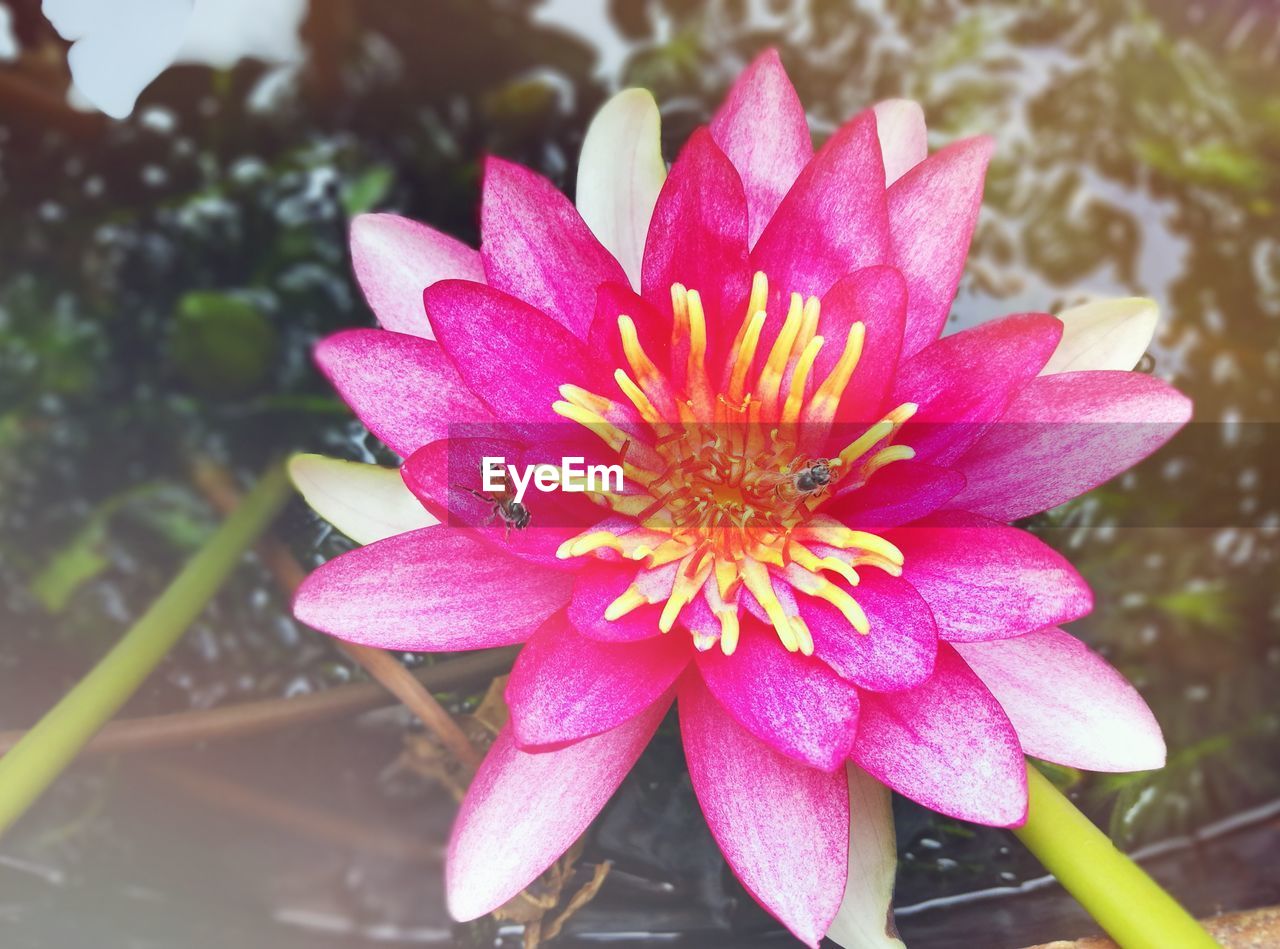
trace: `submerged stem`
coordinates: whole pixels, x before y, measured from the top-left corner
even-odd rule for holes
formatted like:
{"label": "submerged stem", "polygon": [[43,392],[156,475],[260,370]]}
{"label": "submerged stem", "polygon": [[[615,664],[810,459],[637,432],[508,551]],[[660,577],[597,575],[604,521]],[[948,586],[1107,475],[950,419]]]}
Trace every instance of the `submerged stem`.
{"label": "submerged stem", "polygon": [[1208,932],[1140,867],[1124,854],[1035,767],[1028,765],[1030,803],[1026,825],[1013,829],[1017,836],[1123,949],[1210,949],[1219,945]]}
{"label": "submerged stem", "polygon": [[[369,681],[334,686],[314,693],[228,704],[209,709],[198,709],[110,721],[81,748],[82,755],[144,752],[188,748],[195,743],[252,736],[279,729],[312,724],[389,704],[387,689],[380,683]],[[485,683],[509,671],[520,647],[514,646],[470,652],[412,670],[410,674],[428,690],[448,691]],[[26,730],[0,731],[0,754],[4,754],[26,737]]]}
{"label": "submerged stem", "polygon": [[118,643],[0,760],[0,834],[16,821],[77,755],[84,744],[127,701],[204,608],[289,497],[289,484],[282,465],[268,470],[238,508],[225,521]]}

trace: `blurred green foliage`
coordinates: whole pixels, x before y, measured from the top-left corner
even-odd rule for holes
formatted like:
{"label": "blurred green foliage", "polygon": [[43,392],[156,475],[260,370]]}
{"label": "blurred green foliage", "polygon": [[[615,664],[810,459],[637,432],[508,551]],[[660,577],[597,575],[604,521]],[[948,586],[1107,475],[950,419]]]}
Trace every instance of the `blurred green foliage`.
{"label": "blurred green foliage", "polygon": [[248,301],[229,294],[209,291],[193,291],[182,296],[178,302],[173,323],[171,355],[176,370],[183,379],[203,394],[211,396],[241,395],[259,388],[273,370],[278,348],[274,329],[260,310]]}

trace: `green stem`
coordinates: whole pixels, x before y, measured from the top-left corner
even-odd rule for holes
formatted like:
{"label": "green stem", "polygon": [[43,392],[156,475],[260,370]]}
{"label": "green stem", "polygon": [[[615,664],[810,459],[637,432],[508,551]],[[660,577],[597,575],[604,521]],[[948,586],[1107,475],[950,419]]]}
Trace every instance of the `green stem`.
{"label": "green stem", "polygon": [[1026,825],[1013,831],[1041,862],[1123,949],[1210,949],[1219,945],[1206,930],[1141,868],[1122,852],[1037,769],[1028,765],[1030,803]]}
{"label": "green stem", "polygon": [[0,760],[0,834],[7,830],[74,759],[83,746],[127,701],[205,607],[262,531],[268,526],[289,496],[289,484],[282,466],[270,468],[238,507],[225,521],[118,643]]}

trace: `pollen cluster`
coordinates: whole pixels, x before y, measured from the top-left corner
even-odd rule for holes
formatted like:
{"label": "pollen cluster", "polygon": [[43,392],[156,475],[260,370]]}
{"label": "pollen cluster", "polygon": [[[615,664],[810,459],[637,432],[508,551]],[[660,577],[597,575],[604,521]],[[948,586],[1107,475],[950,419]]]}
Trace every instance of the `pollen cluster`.
{"label": "pollen cluster", "polygon": [[[676,283],[672,288],[673,323],[669,365],[665,372],[646,354],[630,316],[617,317],[626,367],[614,371],[625,404],[572,385],[563,386],[554,411],[589,428],[619,455],[631,493],[597,494],[592,498],[633,523],[632,529],[593,530],[565,542],[557,553],[562,558],[591,555],[637,562],[637,580],[607,608],[605,619],[614,620],[646,604],[664,604],[657,625],[667,633],[698,595],[704,597],[716,624],[687,623],[699,650],[718,645],[727,656],[737,647],[742,609],[758,605],[788,651],[812,654],[815,643],[797,605],[796,594],[820,598],[838,608],[860,635],[870,632],[868,618],[849,589],[859,583],[858,567],[874,567],[898,576],[904,559],[894,544],[872,533],[851,529],[821,511],[826,499],[861,486],[876,470],[915,453],[894,439],[917,407],[905,402],[868,427],[833,457],[823,457],[842,397],[853,381],[866,337],[861,321],[849,326],[840,356],[822,380],[812,378],[814,363],[826,340],[818,334],[820,300],[792,294],[785,318],[767,354],[759,350],[767,319],[768,280],[757,272],[744,317],[723,365],[709,373],[706,317],[699,293]],[[643,432],[628,424],[638,412]]]}

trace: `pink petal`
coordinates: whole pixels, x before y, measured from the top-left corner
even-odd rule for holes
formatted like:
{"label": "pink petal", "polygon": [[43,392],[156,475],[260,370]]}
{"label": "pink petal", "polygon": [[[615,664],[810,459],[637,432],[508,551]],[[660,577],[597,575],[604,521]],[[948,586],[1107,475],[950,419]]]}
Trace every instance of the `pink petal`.
{"label": "pink petal", "polygon": [[616,790],[649,741],[670,705],[665,697],[645,711],[612,730],[555,751],[529,753],[517,749],[510,724],[500,732],[464,798],[447,851],[446,880],[449,911],[454,918],[464,922],[486,914],[511,899],[532,882],[577,840]]}
{"label": "pink petal", "polygon": [[524,641],[545,619],[568,602],[571,581],[566,575],[502,555],[486,545],[441,525],[388,538],[349,552],[319,567],[306,578],[294,597],[293,614],[300,622],[345,640],[381,648],[414,651],[442,651],[476,649]]}
{"label": "pink petal", "polygon": [[993,146],[990,138],[978,137],[957,142],[918,163],[887,191],[895,262],[908,281],[909,303],[903,354],[910,357],[938,338],[956,293],[981,203],[984,177]]}
{"label": "pink petal", "polygon": [[614,257],[599,243],[570,201],[545,178],[519,165],[490,156],[485,163],[481,213],[482,253],[487,283],[545,313],[578,338],[585,338],[594,312],[596,286],[607,281],[627,283],[627,277]]}
{"label": "pink petal", "polygon": [[676,634],[634,643],[605,643],[583,637],[571,627],[563,614],[556,614],[528,640],[514,665],[506,692],[516,743],[525,750],[560,746],[610,730],[646,710],[667,691],[691,660],[692,648],[687,637]]}
{"label": "pink petal", "polygon": [[462,243],[423,224],[392,214],[361,214],[351,221],[350,240],[353,269],[364,296],[384,329],[431,338],[432,334],[422,302],[422,292],[429,285],[443,279],[460,279],[483,282],[484,270],[479,253]]}
{"label": "pink petal", "polygon": [[711,122],[710,131],[716,142],[734,164],[745,186],[750,218],[749,241],[753,246],[790,187],[813,155],[812,144],[803,107],[774,49],[769,49],[760,55],[738,78],[725,101]]}
{"label": "pink petal", "polygon": [[1091,490],[1134,465],[1161,447],[1191,418],[1191,400],[1162,381],[1143,374],[1119,371],[1083,371],[1056,374],[1035,379],[1011,403],[999,423],[991,428],[955,464],[967,477],[968,485],[950,504],[1008,522],[1048,509]]}
{"label": "pink petal", "polygon": [[708,689],[740,724],[773,749],[801,763],[827,771],[839,769],[852,748],[857,725],[858,691],[821,660],[787,652],[771,627],[751,621],[744,623],[737,649],[732,656],[725,656],[718,647],[697,654],[696,663]]}
{"label": "pink petal", "polygon": [[637,580],[639,566],[635,564],[608,564],[600,561],[580,566],[576,576],[569,612],[569,617],[573,625],[582,635],[602,642],[627,643],[659,636],[658,621],[663,608],[661,604],[643,606],[612,621],[604,619],[606,608]]}
{"label": "pink petal", "polygon": [[935,672],[926,682],[910,690],[888,693],[864,693],[862,719],[852,759],[867,772],[900,793],[944,815],[994,826],[1017,826],[1025,820],[1027,804],[1026,765],[1016,733],[998,702],[950,645],[940,644]]}
{"label": "pink petal", "polygon": [[1165,766],[1166,750],[1160,727],[1143,699],[1117,670],[1071,635],[1051,627],[1000,642],[958,643],[955,648],[1003,706],[1027,754],[1068,766],[1104,772],[1156,769]]}
{"label": "pink petal", "polygon": [[933,613],[941,639],[968,642],[1010,638],[1029,631],[1079,618],[1092,610],[1092,594],[1088,586],[1066,559],[1029,533],[964,512],[942,512],[909,526],[893,530],[884,535],[900,548],[905,559],[903,576],[925,599]]}
{"label": "pink petal", "polygon": [[836,419],[840,422],[879,421],[884,400],[890,391],[897,368],[906,310],[906,287],[901,274],[891,267],[879,266],[861,269],[839,280],[822,299],[817,333],[825,339],[814,363],[811,377],[818,383],[825,379],[842,355],[850,328],[854,322],[863,322],[865,329],[864,345],[851,381],[837,410]]}
{"label": "pink petal", "polygon": [[[559,386],[565,383],[580,384],[599,391],[604,379],[590,370],[583,343],[557,322],[517,298],[484,285],[460,281],[443,281],[426,290],[425,300],[438,340],[469,387],[486,401],[496,417],[506,422],[528,425],[565,422],[550,408],[560,397]],[[595,287],[590,292],[594,309]]]}
{"label": "pink petal", "polygon": [[729,160],[715,144],[707,129],[700,129],[689,139],[671,169],[655,207],[645,247],[642,284],[644,298],[665,313],[671,313],[671,286],[678,282],[700,293],[707,316],[709,340],[715,348],[724,349],[731,342],[750,290],[751,277],[747,261],[747,205],[741,182]]}
{"label": "pink petal", "polygon": [[876,103],[874,108],[886,175],[886,186],[891,185],[928,156],[927,132],[923,111],[918,102],[905,99],[889,99]]}
{"label": "pink petal", "polygon": [[316,362],[335,388],[370,431],[403,457],[425,444],[446,435],[449,425],[460,422],[485,421],[492,417],[487,407],[470,391],[438,343],[413,336],[377,330],[361,329],[339,332],[322,340],[315,349]]}
{"label": "pink petal", "polygon": [[844,773],[829,773],[797,763],[752,737],[725,712],[696,675],[685,675],[679,694],[680,726],[692,784],[710,829],[733,871],[757,901],[803,942],[816,949],[841,903],[847,877],[849,798]]}
{"label": "pink petal", "polygon": [[933,670],[938,647],[938,633],[933,617],[924,600],[906,581],[872,569],[862,571],[859,585],[848,590],[866,613],[871,631],[864,636],[856,632],[841,612],[825,601],[812,597],[800,597],[797,604],[813,638],[816,656],[841,676],[861,688],[876,691],[896,691],[914,687],[929,677]]}
{"label": "pink petal", "polygon": [[890,262],[891,252],[883,165],[873,115],[870,111],[841,127],[801,173],[764,230],[752,252],[752,269],[765,271],[775,294],[796,292],[822,297],[842,276],[864,267]]}
{"label": "pink petal", "polygon": [[840,492],[822,506],[821,511],[856,529],[875,531],[903,525],[924,517],[942,508],[965,487],[965,478],[957,471],[910,460],[902,460],[880,469],[863,486]]}
{"label": "pink petal", "polygon": [[901,433],[898,440],[913,447],[919,459],[947,466],[981,436],[991,422],[997,421],[1015,396],[1036,376],[1055,349],[1062,332],[1061,323],[1046,314],[1016,314],[976,326],[939,340],[901,364],[890,401],[894,406],[909,401],[920,407]]}

